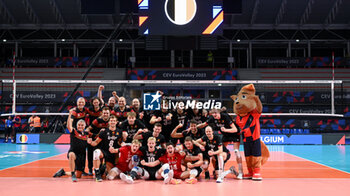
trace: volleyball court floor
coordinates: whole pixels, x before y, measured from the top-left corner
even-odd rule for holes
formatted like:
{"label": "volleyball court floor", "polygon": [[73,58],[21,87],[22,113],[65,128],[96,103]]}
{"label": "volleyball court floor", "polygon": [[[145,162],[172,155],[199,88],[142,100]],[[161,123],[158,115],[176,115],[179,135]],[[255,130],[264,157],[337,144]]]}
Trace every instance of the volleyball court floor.
{"label": "volleyball court floor", "polygon": [[[53,196],[88,195],[139,195],[143,196],[172,195],[194,196],[199,195],[250,195],[254,194],[259,195],[331,195],[350,194],[350,146],[320,145],[274,145],[268,146],[272,155],[269,160],[263,167],[262,171],[263,181],[237,180],[230,176],[221,184],[217,184],[214,179],[208,180],[201,178],[197,184],[164,185],[161,181],[148,181],[138,180],[133,184],[126,184],[120,180],[97,182],[90,178],[79,179],[77,183],[73,183],[70,178],[66,177],[58,178],[52,178],[53,174],[62,167],[69,171],[66,156],[69,145],[56,145],[44,144],[28,145],[0,144],[0,196],[11,195],[11,196],[22,195],[49,195]],[[231,165],[237,166],[233,156],[224,168],[228,169]]]}

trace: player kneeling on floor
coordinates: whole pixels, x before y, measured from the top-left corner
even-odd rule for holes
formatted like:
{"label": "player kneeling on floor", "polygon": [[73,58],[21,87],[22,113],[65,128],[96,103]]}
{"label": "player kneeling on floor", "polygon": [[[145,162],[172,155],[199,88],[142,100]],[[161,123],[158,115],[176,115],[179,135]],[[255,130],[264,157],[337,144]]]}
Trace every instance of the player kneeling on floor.
{"label": "player kneeling on floor", "polygon": [[72,116],[72,111],[70,111],[69,114],[67,121],[67,127],[70,133],[70,148],[68,152],[67,157],[69,160],[69,165],[71,173],[67,172],[65,172],[63,168],[56,172],[54,176],[52,177],[60,177],[64,175],[71,175],[71,176],[73,182],[77,182],[77,178],[81,177],[83,172],[84,172],[86,156],[87,138],[87,134],[85,134],[85,129],[86,125],[85,121],[81,119],[77,122],[76,129],[72,126],[73,121]]}

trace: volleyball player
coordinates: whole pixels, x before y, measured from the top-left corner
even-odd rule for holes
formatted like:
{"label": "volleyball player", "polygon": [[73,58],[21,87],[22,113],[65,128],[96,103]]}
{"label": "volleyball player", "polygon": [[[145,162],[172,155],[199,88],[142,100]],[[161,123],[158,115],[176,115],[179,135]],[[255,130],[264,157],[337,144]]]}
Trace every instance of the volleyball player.
{"label": "volleyball player", "polygon": [[176,127],[175,128],[171,134],[171,137],[174,138],[186,138],[188,136],[192,137],[195,140],[200,139],[204,134],[204,130],[202,129],[197,128],[197,120],[196,122],[193,118],[191,121],[190,119],[190,127],[183,131],[179,133],[178,130],[178,129],[183,127],[183,124],[180,124]]}
{"label": "volleyball player", "polygon": [[87,134],[85,131],[86,124],[84,120],[82,119],[78,120],[76,127],[77,128],[73,128],[72,124],[73,122],[72,115],[74,111],[70,109],[69,114],[67,121],[67,129],[69,130],[70,134],[70,148],[67,154],[67,158],[69,159],[69,165],[71,173],[67,173],[62,169],[55,173],[54,177],[60,177],[64,175],[71,175],[71,178],[73,182],[77,182],[77,178],[81,178],[83,171],[84,173],[86,157],[87,138]]}
{"label": "volleyball player", "polygon": [[113,96],[108,99],[108,103],[106,105],[103,99],[102,92],[103,89],[104,91],[104,86],[102,85],[100,85],[98,89],[98,97],[100,100],[102,105],[103,105],[109,108],[111,112],[111,114],[115,115],[114,114],[114,110],[116,106],[116,98]]}
{"label": "volleyball player", "polygon": [[127,183],[132,183],[130,180],[130,176],[128,176],[124,173],[129,172],[130,172],[133,167],[137,166],[139,158],[142,156],[142,153],[139,148],[140,148],[141,144],[138,140],[133,140],[131,144],[132,145],[126,145],[120,148],[116,149],[116,148],[111,146],[109,150],[111,153],[116,154],[114,153],[119,153],[119,159],[117,164],[114,165],[116,166],[112,168],[108,174],[107,179],[112,180],[116,177],[120,177],[123,181],[129,182]]}
{"label": "volleyball player", "polygon": [[131,110],[137,114],[136,117],[138,119],[143,120],[144,115],[144,111],[143,110],[140,106],[140,102],[139,99],[135,98],[132,101],[132,105],[130,107]]}
{"label": "volleyball player", "polygon": [[147,131],[144,130],[146,129],[140,130],[135,134],[134,139],[143,140],[142,145],[145,146],[147,145],[147,142],[150,137],[154,137],[156,140],[156,147],[161,148],[165,148],[166,146],[165,137],[161,134],[162,130],[162,125],[159,123],[157,123],[154,125],[153,132]]}
{"label": "volleyball player", "polygon": [[181,167],[182,163],[182,161],[186,155],[187,154],[182,151],[183,152],[176,152],[176,149],[174,144],[170,142],[168,142],[166,148],[166,153],[158,159],[162,163],[163,163],[162,167],[158,170],[158,175],[160,174],[164,179],[164,183],[166,184],[170,182],[172,184],[179,184],[182,182],[181,179],[185,179],[189,177],[189,172],[183,172]]}
{"label": "volleyball player", "polygon": [[225,112],[223,112],[217,109],[213,109],[212,111],[211,109],[211,114],[208,118],[207,121],[199,125],[198,126],[198,127],[202,127],[206,126],[210,124],[213,125],[214,132],[215,131],[220,133],[224,136],[222,137],[224,146],[227,147],[228,144],[233,144],[234,150],[234,151],[239,168],[239,174],[236,179],[243,179],[243,173],[242,158],[239,150],[240,144],[240,130],[234,123],[229,115]]}
{"label": "volleyball player", "polygon": [[[102,115],[98,118],[92,121],[91,125],[86,129],[89,134],[89,137],[93,139],[94,140],[96,140],[102,128],[103,129],[108,128],[108,124],[110,116],[110,111],[108,107],[104,107],[102,110]],[[93,161],[93,153],[95,149],[96,148],[88,144],[88,165],[89,171],[88,175],[92,175]]]}
{"label": "volleyball player", "polygon": [[79,97],[77,100],[77,107],[74,107],[72,110],[73,127],[75,127],[78,120],[83,119],[85,119],[86,115],[88,112],[86,107],[85,106],[86,103],[84,97]]}
{"label": "volleyball player", "polygon": [[96,97],[93,97],[90,102],[91,102],[91,106],[87,109],[87,111],[89,115],[89,124],[90,126],[92,122],[100,116],[101,116],[102,112],[101,104],[102,106],[100,99]]}
{"label": "volleyball player", "polygon": [[161,167],[160,161],[158,159],[165,153],[165,149],[160,149],[156,148],[156,138],[154,137],[149,137],[147,141],[147,145],[140,148],[142,154],[140,163],[140,167],[138,166],[133,167],[130,173],[130,175],[125,176],[124,179],[127,183],[133,183],[136,178],[140,177],[145,180],[158,180],[162,179],[162,176],[157,173],[157,172]]}
{"label": "volleyball player", "polygon": [[216,163],[215,166],[216,174],[218,174],[217,182],[219,183],[223,182],[223,178],[219,178],[224,169],[224,165],[230,158],[230,153],[228,149],[223,145],[222,140],[222,136],[217,134],[214,134],[212,127],[208,126],[205,129],[205,136],[204,136],[200,139],[196,140],[194,143],[198,146],[199,146],[202,151],[207,151],[207,153],[212,159]]}
{"label": "volleyball player", "polygon": [[116,116],[119,122],[122,122],[127,119],[127,113],[132,111],[131,110],[126,104],[126,99],[123,97],[119,97],[118,103],[118,107],[114,110]]}
{"label": "volleyball player", "polygon": [[[184,110],[178,107],[176,110],[175,114],[177,118],[178,122],[178,125],[182,124],[184,126],[176,127],[175,126],[175,130],[177,128],[176,132],[180,133],[184,131],[186,129],[188,122],[187,112]],[[182,145],[184,142],[184,138],[180,137],[181,138],[177,138],[171,137],[174,144],[176,144],[178,141],[179,140]]]}
{"label": "volleyball player", "polygon": [[176,114],[174,114],[171,110],[164,108],[164,104],[166,104],[166,100],[163,100],[161,106],[161,110],[154,111],[153,115],[150,121],[150,124],[154,125],[156,123],[161,123],[162,125],[162,134],[164,135],[166,142],[169,142],[171,138],[170,135],[173,130],[177,124],[178,122]]}
{"label": "volleyball player", "polygon": [[185,146],[184,150],[186,154],[185,161],[187,167],[189,171],[187,171],[190,175],[188,179],[185,180],[185,182],[189,184],[193,184],[197,183],[197,179],[203,170],[201,167],[203,166],[203,155],[199,147],[194,145],[192,137],[188,136],[185,138],[184,145]]}
{"label": "volleyball player", "polygon": [[107,172],[109,172],[113,166],[114,166],[116,157],[115,154],[111,153],[109,150],[110,147],[117,148],[119,148],[124,140],[126,135],[124,134],[123,134],[122,130],[117,127],[117,119],[115,116],[111,116],[108,123],[109,127],[103,131],[100,132],[100,133],[94,141],[93,142],[91,138],[88,139],[88,143],[92,146],[98,146],[96,150],[94,150],[93,155],[93,165],[95,169],[95,177],[97,182],[98,182],[102,181],[102,177],[103,173],[100,172],[101,159],[104,159],[106,163]]}
{"label": "volleyball player", "polygon": [[136,113],[134,112],[129,112],[127,115],[127,120],[121,123],[121,128],[122,130],[127,132],[128,133],[128,137],[127,138],[126,143],[131,143],[135,135],[138,131],[147,131],[146,127],[145,126],[141,120],[137,119],[136,118]]}

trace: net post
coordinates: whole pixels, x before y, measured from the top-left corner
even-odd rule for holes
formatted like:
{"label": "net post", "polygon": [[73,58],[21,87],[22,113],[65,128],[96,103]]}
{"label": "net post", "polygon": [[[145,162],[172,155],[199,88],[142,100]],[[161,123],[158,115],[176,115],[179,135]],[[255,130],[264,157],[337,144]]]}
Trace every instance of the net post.
{"label": "net post", "polygon": [[13,71],[12,75],[13,81],[13,93],[12,91],[13,98],[12,109],[12,113],[15,114],[16,112],[16,88],[15,73],[15,66],[16,54],[14,51],[13,56],[13,67],[12,71]]}
{"label": "net post", "polygon": [[334,84],[335,76],[335,72],[334,68],[335,70],[334,64],[335,66],[335,55],[333,51],[332,54],[332,74],[331,89],[331,114],[335,114],[334,95]]}

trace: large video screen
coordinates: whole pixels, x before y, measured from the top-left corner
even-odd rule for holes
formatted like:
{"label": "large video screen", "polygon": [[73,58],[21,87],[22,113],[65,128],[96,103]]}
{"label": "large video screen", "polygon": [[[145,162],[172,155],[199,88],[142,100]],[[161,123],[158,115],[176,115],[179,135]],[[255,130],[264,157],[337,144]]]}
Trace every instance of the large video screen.
{"label": "large video screen", "polygon": [[222,34],[222,25],[224,17],[223,8],[223,0],[138,0],[139,14],[139,35],[198,35],[213,34],[218,35]]}

